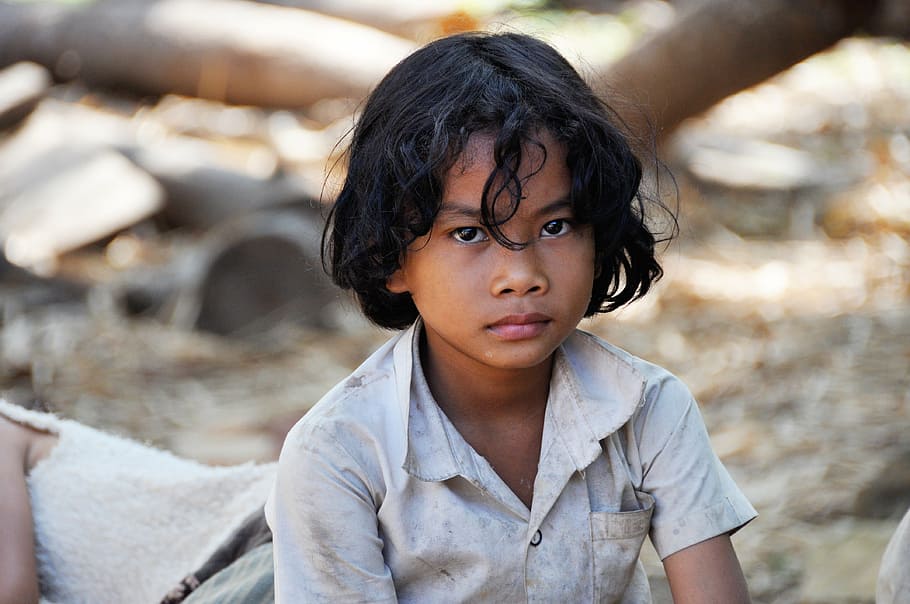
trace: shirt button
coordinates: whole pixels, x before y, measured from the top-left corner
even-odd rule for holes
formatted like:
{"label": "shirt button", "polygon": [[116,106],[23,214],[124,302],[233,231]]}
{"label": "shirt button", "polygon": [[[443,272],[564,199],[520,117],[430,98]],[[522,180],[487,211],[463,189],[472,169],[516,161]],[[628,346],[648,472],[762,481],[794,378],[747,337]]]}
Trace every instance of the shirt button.
{"label": "shirt button", "polygon": [[542,539],[542,534],[540,530],[538,529],[535,533],[530,542],[530,546],[536,547],[541,543]]}

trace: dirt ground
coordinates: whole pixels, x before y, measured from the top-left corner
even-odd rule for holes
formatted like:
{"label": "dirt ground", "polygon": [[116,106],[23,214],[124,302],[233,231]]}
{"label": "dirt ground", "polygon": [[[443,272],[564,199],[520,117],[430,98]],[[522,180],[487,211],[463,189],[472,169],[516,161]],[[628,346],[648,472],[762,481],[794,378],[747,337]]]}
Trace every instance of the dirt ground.
{"label": "dirt ground", "polygon": [[[910,503],[910,229],[910,53],[905,46],[852,39],[757,88],[732,98],[680,132],[666,154],[679,191],[681,234],[664,253],[666,277],[649,297],[622,311],[586,322],[584,327],[682,376],[698,397],[716,449],[761,514],[734,538],[756,602],[871,602],[877,562],[889,535]],[[39,397],[63,415],[132,436],[214,464],[274,459],[286,428],[388,335],[368,326],[349,308],[344,328],[330,332],[288,327],[254,340],[231,340],[166,326],[151,320],[126,319],[97,307],[47,306],[8,316],[2,326],[4,369],[0,386],[11,398]],[[666,597],[656,562],[646,555],[659,599]]]}

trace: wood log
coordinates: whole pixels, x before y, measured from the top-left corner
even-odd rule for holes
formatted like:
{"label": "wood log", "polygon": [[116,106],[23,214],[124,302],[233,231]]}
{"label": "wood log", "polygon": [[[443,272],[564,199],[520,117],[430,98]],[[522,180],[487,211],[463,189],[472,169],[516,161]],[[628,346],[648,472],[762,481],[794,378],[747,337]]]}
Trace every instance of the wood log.
{"label": "wood log", "polygon": [[46,69],[33,63],[23,62],[15,64],[0,71],[0,130],[14,126],[28,116],[46,94],[52,84],[50,75]]}
{"label": "wood log", "polygon": [[[63,149],[81,146],[115,148],[137,166],[155,178],[166,194],[162,214],[173,225],[205,230],[226,219],[264,207],[293,204],[302,200],[319,199],[322,193],[324,178],[321,169],[313,168],[290,174],[274,169],[262,172],[247,171],[222,159],[218,142],[187,136],[166,136],[149,140],[139,135],[143,128],[166,131],[166,126],[156,120],[154,112],[146,112],[142,120],[136,120],[81,104],[68,103],[53,99],[45,99],[16,134],[0,143],[0,217],[9,195],[35,186],[59,171],[59,166],[51,166],[48,174],[48,157],[61,155]],[[324,157],[313,165],[324,166],[326,161]],[[319,146],[313,153],[318,153],[324,146]]]}
{"label": "wood log", "polygon": [[336,327],[338,319],[340,292],[330,281],[322,268],[320,254],[322,221],[321,208],[307,204],[299,204],[293,207],[269,208],[235,217],[214,227],[173,258],[170,264],[157,270],[137,272],[106,291],[107,303],[131,313],[150,314],[171,325],[189,329],[195,328],[223,335],[255,336],[280,324],[289,323],[314,327]]}
{"label": "wood log", "polygon": [[80,78],[93,85],[122,87],[153,94],[172,92],[235,103],[275,107],[299,107],[327,97],[362,97],[393,65],[416,47],[414,43],[369,27],[307,11],[236,0],[160,0],[152,2],[129,0],[103,0],[79,5],[0,2],[0,66],[29,59],[51,68],[59,79]]}
{"label": "wood log", "polygon": [[[42,277],[11,263],[0,252],[0,310],[3,314],[5,323],[18,314],[41,306],[70,304],[79,305],[84,303],[89,286],[67,279]],[[3,356],[0,352],[0,376],[3,372]],[[8,337],[14,339],[20,334],[9,333]],[[0,348],[3,347],[4,336],[0,336]]]}
{"label": "wood log", "polygon": [[32,172],[34,181],[4,200],[0,218],[0,239],[3,243],[4,254],[12,263],[42,271],[51,272],[58,256],[123,229],[158,212],[164,203],[164,192],[159,184],[120,154],[111,149],[75,148],[67,146],[39,158]]}
{"label": "wood log", "polygon": [[299,8],[324,14],[360,23],[399,35],[408,36],[423,24],[442,21],[453,16],[468,17],[461,10],[464,3],[458,0],[435,0],[431,3],[420,0],[260,0],[267,3]]}
{"label": "wood log", "polygon": [[334,327],[341,293],[329,280],[321,265],[319,244],[323,221],[317,209],[301,205],[294,209],[264,211],[243,217],[212,231],[209,236],[222,244],[212,256],[196,294],[195,328],[224,335],[252,336],[284,323],[321,327]]}
{"label": "wood log", "polygon": [[155,145],[130,145],[122,150],[135,164],[153,176],[162,186],[167,194],[163,214],[171,224],[197,229],[207,229],[234,217],[267,207],[291,205],[318,199],[321,191],[321,181],[277,172],[264,175],[249,174],[218,162],[214,143],[175,137]]}
{"label": "wood log", "polygon": [[597,89],[608,101],[619,98],[615,108],[633,132],[646,140],[668,136],[686,118],[699,114],[726,97],[761,82],[861,29],[876,16],[878,2],[861,2],[854,0],[715,0],[695,5],[690,12],[684,12],[673,25],[647,40],[623,58],[601,71]]}

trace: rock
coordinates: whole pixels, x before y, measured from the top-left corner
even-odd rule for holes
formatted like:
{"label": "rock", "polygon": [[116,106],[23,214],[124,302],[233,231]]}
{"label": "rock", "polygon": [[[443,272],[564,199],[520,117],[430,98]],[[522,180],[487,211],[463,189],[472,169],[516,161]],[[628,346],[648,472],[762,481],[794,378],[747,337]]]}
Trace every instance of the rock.
{"label": "rock", "polygon": [[12,195],[0,200],[0,238],[3,242],[5,255],[13,264],[51,271],[57,256],[112,234],[152,215],[163,207],[164,193],[158,183],[119,153],[109,149],[80,149],[58,148],[52,153],[35,159],[29,166],[29,177],[21,180]]}
{"label": "rock", "polygon": [[43,67],[34,63],[26,62],[19,62],[0,71],[0,130],[13,126],[28,116],[46,94],[52,83],[50,73]]}

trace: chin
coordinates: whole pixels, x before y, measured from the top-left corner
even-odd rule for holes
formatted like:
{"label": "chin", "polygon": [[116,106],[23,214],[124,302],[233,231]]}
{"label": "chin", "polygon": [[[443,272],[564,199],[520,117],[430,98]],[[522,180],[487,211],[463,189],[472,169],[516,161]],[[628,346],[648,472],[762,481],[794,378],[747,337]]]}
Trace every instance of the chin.
{"label": "chin", "polygon": [[538,350],[528,351],[500,352],[486,358],[485,362],[489,365],[504,369],[510,369],[519,370],[536,368],[549,361],[555,351],[555,347],[546,351]]}

